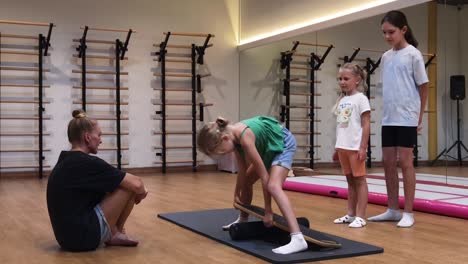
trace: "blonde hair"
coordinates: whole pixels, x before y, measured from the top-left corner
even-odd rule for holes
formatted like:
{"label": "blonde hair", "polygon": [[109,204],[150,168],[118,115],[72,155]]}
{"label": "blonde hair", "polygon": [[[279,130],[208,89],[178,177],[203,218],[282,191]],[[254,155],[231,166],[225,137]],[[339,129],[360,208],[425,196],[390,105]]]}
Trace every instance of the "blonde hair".
{"label": "blonde hair", "polygon": [[[366,82],[367,78],[367,74],[366,70],[362,68],[359,64],[355,63],[344,63],[339,69],[339,71],[346,70],[350,70],[352,74],[352,75],[360,77],[360,81],[357,85],[356,90],[362,93],[366,92],[368,88]],[[335,112],[341,99],[343,98],[345,94],[340,90],[339,97],[336,102],[332,110],[333,114]]]}
{"label": "blonde hair", "polygon": [[206,124],[199,130],[197,138],[197,144],[200,151],[209,156],[213,155],[222,143],[222,138],[223,136],[231,133],[230,129],[228,128],[229,120],[222,117],[218,117],[215,122],[210,122]]}
{"label": "blonde hair", "polygon": [[68,136],[68,139],[70,143],[77,143],[81,142],[82,137],[85,132],[91,132],[97,124],[97,121],[92,119],[87,116],[86,112],[80,109],[77,109],[72,112],[73,119],[69,121],[68,126],[67,132]]}

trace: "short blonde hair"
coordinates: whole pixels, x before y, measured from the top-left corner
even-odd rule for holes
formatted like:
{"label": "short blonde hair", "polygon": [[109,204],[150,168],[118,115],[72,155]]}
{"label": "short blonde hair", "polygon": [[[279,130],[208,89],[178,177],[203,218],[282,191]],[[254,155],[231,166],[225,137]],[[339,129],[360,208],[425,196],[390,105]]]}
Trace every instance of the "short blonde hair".
{"label": "short blonde hair", "polygon": [[200,151],[209,156],[216,154],[216,150],[218,149],[222,142],[222,137],[227,134],[231,133],[230,129],[228,128],[229,120],[222,117],[218,117],[215,122],[210,122],[206,124],[199,130],[197,138],[197,144]]}
{"label": "short blonde hair", "polygon": [[86,132],[91,132],[97,124],[97,121],[92,119],[87,116],[86,112],[80,109],[77,109],[72,112],[73,119],[69,121],[68,126],[67,132],[68,136],[68,139],[70,143],[77,143],[81,142],[83,134]]}

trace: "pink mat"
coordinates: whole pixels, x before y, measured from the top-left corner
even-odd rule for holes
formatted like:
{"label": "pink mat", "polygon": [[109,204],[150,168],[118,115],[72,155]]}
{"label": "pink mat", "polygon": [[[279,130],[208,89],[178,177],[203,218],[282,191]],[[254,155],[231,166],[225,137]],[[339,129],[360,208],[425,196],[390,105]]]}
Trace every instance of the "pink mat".
{"label": "pink mat", "polygon": [[[468,207],[463,205],[453,204],[440,201],[434,201],[416,198],[414,202],[414,210],[425,212],[468,219]],[[286,181],[283,186],[284,189],[299,192],[316,194],[320,195],[347,199],[348,192],[346,188],[305,183],[289,181]],[[368,197],[369,204],[370,203],[387,206],[387,195],[385,194],[375,193],[369,192]],[[400,207],[403,208],[404,204],[404,198],[400,197],[399,202]]]}

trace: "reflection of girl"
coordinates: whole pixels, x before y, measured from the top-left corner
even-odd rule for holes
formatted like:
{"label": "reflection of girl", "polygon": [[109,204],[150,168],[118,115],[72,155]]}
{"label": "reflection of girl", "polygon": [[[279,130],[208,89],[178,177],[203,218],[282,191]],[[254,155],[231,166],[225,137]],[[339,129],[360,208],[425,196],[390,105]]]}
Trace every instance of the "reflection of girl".
{"label": "reflection of girl", "polygon": [[[199,131],[198,142],[199,149],[204,153],[210,156],[235,152],[238,168],[238,174],[234,197],[235,202],[243,204],[252,204],[253,184],[260,178],[262,183],[265,205],[265,213],[264,222],[266,226],[271,226],[273,221],[273,214],[271,204],[271,196],[275,200],[280,210],[287,221],[291,234],[290,243],[281,247],[273,249],[273,252],[280,254],[288,254],[298,252],[307,249],[307,244],[301,232],[290,202],[282,187],[288,173],[291,168],[296,148],[296,141],[290,131],[280,125],[275,118],[259,116],[230,125],[228,121],[220,117],[214,122],[208,123]],[[248,221],[248,215],[242,211],[235,223]],[[230,224],[222,228],[228,229]]]}
{"label": "reflection of girl", "polygon": [[339,159],[343,172],[347,179],[348,185],[348,204],[347,215],[334,220],[335,224],[345,223],[349,223],[349,227],[359,228],[366,226],[365,215],[368,198],[368,189],[366,179],[365,161],[369,135],[370,131],[370,107],[368,98],[362,93],[366,88],[364,80],[366,80],[366,72],[359,65],[352,63],[345,63],[339,70],[338,79],[342,94],[334,108],[337,119],[337,127],[336,134],[337,138],[333,160]]}
{"label": "reflection of girl", "polygon": [[[417,142],[417,133],[421,128],[423,113],[426,104],[428,79],[425,69],[424,61],[420,52],[416,48],[418,43],[414,37],[404,14],[399,11],[389,11],[381,21],[381,27],[386,41],[393,47],[383,54],[381,61],[381,70],[383,89],[382,148],[388,200],[388,208],[386,212],[368,219],[370,221],[399,221],[397,227],[410,227],[414,224],[413,207],[415,191],[415,173],[413,165],[413,149]],[[398,198],[399,192],[399,183],[397,167],[397,161],[402,169],[405,201],[403,216],[399,210]]]}

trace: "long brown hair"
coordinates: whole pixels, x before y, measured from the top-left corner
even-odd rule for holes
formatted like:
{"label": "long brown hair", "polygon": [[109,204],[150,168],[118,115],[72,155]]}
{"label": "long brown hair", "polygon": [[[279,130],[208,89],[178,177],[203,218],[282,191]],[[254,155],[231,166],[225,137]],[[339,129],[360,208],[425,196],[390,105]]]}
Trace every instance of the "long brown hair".
{"label": "long brown hair", "polygon": [[391,10],[393,11],[390,11],[383,17],[381,21],[381,25],[385,22],[387,22],[394,26],[399,28],[400,29],[401,29],[406,26],[407,30],[404,36],[406,41],[410,44],[416,47],[418,46],[418,42],[414,36],[410,27],[407,21],[407,19],[404,13],[400,11],[395,10]]}

